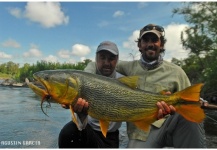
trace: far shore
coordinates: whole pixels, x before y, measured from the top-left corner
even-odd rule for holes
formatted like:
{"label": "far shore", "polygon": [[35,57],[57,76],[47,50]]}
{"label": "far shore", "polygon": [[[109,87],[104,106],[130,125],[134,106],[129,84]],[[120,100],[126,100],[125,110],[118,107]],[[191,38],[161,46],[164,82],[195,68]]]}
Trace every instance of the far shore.
{"label": "far shore", "polygon": [[19,83],[14,80],[10,78],[0,78],[0,86],[4,86],[17,87],[27,87],[27,84],[25,82],[21,83]]}

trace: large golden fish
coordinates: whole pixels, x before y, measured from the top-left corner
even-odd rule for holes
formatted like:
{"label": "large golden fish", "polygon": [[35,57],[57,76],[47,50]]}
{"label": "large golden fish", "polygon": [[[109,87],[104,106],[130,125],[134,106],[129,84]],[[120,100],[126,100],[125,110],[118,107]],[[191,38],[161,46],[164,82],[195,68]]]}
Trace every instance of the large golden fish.
{"label": "large golden fish", "polygon": [[181,91],[168,96],[168,95],[157,94],[143,91],[136,88],[137,84],[138,76],[124,77],[118,79],[114,79],[81,71],[73,70],[47,70],[38,72],[33,75],[35,79],[41,83],[44,87],[44,89],[38,87],[31,83],[27,83],[34,92],[42,97],[41,105],[48,98],[52,98],[56,102],[62,104],[69,105],[73,116],[73,120],[77,125],[77,120],[74,118],[73,107],[79,97],[83,98],[88,101],[89,104],[88,115],[99,120],[102,133],[105,137],[106,135],[110,120],[111,121],[119,122],[120,121],[133,122],[137,127],[147,131],[151,123],[157,120],[157,114],[158,110],[156,104],[159,101],[165,101],[167,104],[172,105],[176,108],[176,111],[186,119],[193,122],[202,122],[205,116],[204,111],[201,109],[199,100],[200,96],[200,91],[203,84],[197,84],[189,87]]}

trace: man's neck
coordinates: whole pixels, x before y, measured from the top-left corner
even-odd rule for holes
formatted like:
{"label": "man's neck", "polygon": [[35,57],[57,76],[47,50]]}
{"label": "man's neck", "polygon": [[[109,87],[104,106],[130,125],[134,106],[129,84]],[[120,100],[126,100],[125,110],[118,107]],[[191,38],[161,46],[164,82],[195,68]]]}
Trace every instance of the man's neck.
{"label": "man's neck", "polygon": [[144,56],[142,56],[142,61],[144,61],[146,63],[151,64],[155,63],[158,59],[154,60],[150,60],[148,59]]}
{"label": "man's neck", "polygon": [[149,70],[151,70],[157,67],[162,64],[163,60],[163,59],[160,55],[158,59],[150,62],[148,62],[145,60],[144,59],[142,55],[140,59],[140,60],[144,67],[148,69]]}

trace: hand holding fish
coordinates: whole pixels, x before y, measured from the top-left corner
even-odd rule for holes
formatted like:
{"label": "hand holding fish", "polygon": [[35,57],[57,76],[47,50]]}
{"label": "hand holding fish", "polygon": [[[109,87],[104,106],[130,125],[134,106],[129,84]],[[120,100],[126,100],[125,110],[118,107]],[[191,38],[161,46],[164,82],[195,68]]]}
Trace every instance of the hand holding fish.
{"label": "hand holding fish", "polygon": [[176,111],[176,109],[171,105],[168,106],[164,101],[160,101],[162,102],[157,102],[157,106],[159,110],[158,111],[157,119],[161,119],[165,116],[169,114],[174,114]]}
{"label": "hand holding fish", "polygon": [[78,116],[81,122],[83,123],[86,118],[88,114],[87,110],[88,112],[88,107],[89,107],[88,103],[85,99],[79,98],[78,99],[76,103],[73,108],[74,112],[77,113]]}
{"label": "hand holding fish", "polygon": [[[88,102],[85,101],[87,100],[80,98],[76,101],[78,102],[74,105],[73,109],[75,113],[82,113],[87,114],[88,106]],[[69,105],[61,104],[62,107],[66,109],[69,109],[70,108]]]}
{"label": "hand holding fish", "polygon": [[77,102],[74,106],[73,109],[75,113],[80,114],[87,115],[88,113],[87,114],[88,106],[89,106],[87,101],[85,99],[79,98],[78,98]]}
{"label": "hand holding fish", "polygon": [[[157,106],[159,110],[158,111],[157,119],[161,119],[165,116],[169,114],[174,114],[176,110],[172,105],[169,105],[169,106],[163,101],[159,102],[157,102]],[[169,91],[165,92],[167,93],[163,93],[166,95],[170,95],[172,93]]]}
{"label": "hand holding fish", "polygon": [[[205,117],[205,112],[201,109],[199,101],[201,89],[203,85],[202,83],[193,85],[171,95],[157,94],[136,89],[139,77],[138,76],[124,77],[114,79],[81,71],[68,69],[66,70],[50,70],[37,72],[33,75],[36,80],[41,82],[44,87],[43,89],[31,83],[27,84],[34,92],[42,97],[41,104],[41,108],[44,101],[45,101],[49,98],[60,104],[69,105],[72,113],[72,118],[78,127],[78,122],[75,116],[74,112],[79,110],[83,111],[83,107],[75,108],[75,106],[77,97],[85,97],[89,104],[88,115],[99,120],[102,133],[106,137],[108,127],[110,121],[117,122],[125,121],[134,123],[139,128],[145,131],[149,129],[151,123],[157,120],[158,106],[156,110],[156,103],[164,101],[164,102],[175,107],[177,112],[189,121],[198,123],[202,122]],[[87,106],[87,103],[80,102],[81,105]]]}
{"label": "hand holding fish", "polygon": [[[77,102],[74,106],[73,108],[75,113],[77,113],[78,114],[80,119],[83,118],[85,118],[87,114],[88,107],[88,103],[85,99],[79,98]],[[160,101],[162,102],[157,102],[157,104],[155,105],[157,105],[159,110],[158,111],[157,119],[161,119],[165,116],[169,114],[171,114],[175,113],[176,109],[171,105],[168,106],[164,101]],[[61,104],[62,107],[66,109],[69,109],[69,106],[67,105]]]}
{"label": "hand holding fish", "polygon": [[[86,117],[87,117],[88,113],[87,111],[89,106],[88,102],[84,99],[80,98],[79,97],[76,103],[73,107],[74,112],[78,114],[76,115],[78,115],[81,122],[83,122]],[[70,108],[69,105],[61,104],[62,107],[66,109],[69,109]]]}

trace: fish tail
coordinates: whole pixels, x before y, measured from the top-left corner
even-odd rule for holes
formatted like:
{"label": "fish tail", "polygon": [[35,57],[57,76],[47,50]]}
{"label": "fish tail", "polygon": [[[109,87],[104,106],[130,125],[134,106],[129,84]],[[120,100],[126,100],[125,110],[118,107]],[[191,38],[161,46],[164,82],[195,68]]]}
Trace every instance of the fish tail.
{"label": "fish tail", "polygon": [[[186,119],[192,122],[194,122],[198,123],[202,122],[205,117],[204,111],[205,110],[201,109],[201,105],[199,101],[200,97],[200,92],[203,85],[203,84],[199,83],[201,84],[196,84],[189,87],[181,91],[174,94],[176,97],[181,98],[179,99],[183,102],[180,104],[178,104],[174,107],[176,108],[176,112],[183,116]],[[186,105],[185,103],[186,101]]]}

